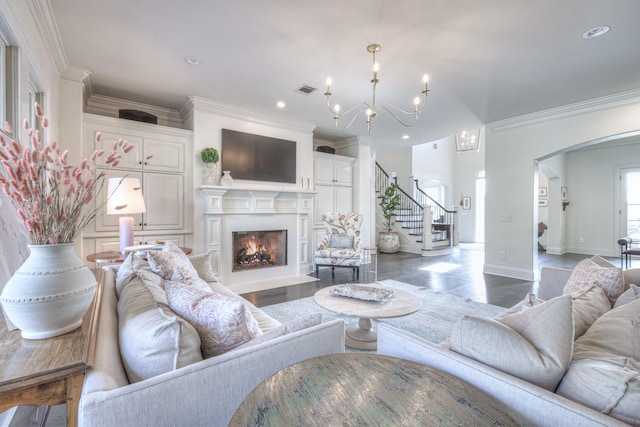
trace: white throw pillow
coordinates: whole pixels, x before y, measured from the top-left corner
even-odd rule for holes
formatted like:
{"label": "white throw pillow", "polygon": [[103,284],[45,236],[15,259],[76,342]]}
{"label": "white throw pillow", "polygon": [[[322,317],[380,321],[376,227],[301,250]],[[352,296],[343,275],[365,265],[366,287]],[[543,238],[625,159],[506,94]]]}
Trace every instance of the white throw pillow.
{"label": "white throw pillow", "polygon": [[640,362],[638,358],[640,351],[640,298],[610,310],[600,317],[575,344],[573,360],[557,390],[558,394],[633,425],[640,425]]}
{"label": "white throw pillow", "polygon": [[573,339],[574,329],[571,310],[572,304],[570,295],[555,298],[524,311],[504,316],[499,319],[494,319],[472,316],[464,316],[455,324],[450,340],[450,348],[454,351],[549,390],[554,391],[564,374],[570,362],[573,349]]}
{"label": "white throw pillow", "polygon": [[147,261],[131,252],[119,266],[116,275],[116,294],[119,296],[122,289],[126,283],[136,277],[136,271],[143,270],[152,271]]}
{"label": "white throw pillow", "polygon": [[616,308],[640,298],[640,287],[634,284],[630,284],[629,287],[616,301],[614,308]]}
{"label": "white throw pillow", "polygon": [[166,281],[165,286],[169,305],[173,311],[190,322],[199,333],[202,347],[202,354],[204,358],[213,357],[226,352],[256,337],[262,333],[257,322],[246,305],[232,298],[203,289],[199,287],[171,281]]}
{"label": "white throw pillow", "polygon": [[538,298],[534,293],[528,293],[522,301],[516,304],[500,315],[495,317],[497,320],[501,317],[520,312],[527,310],[532,307],[541,304],[545,302],[545,300]]}
{"label": "white throw pillow", "polygon": [[175,314],[169,308],[164,290],[161,286],[163,279],[151,272],[134,273],[135,278],[129,281],[123,288],[117,305],[119,328],[119,341],[121,357],[129,380],[132,383],[150,378],[202,360],[199,335],[192,325]]}
{"label": "white throw pillow", "polygon": [[202,254],[190,255],[187,257],[197,272],[198,276],[207,282],[218,282],[218,281],[213,271],[212,263],[211,262],[212,252],[207,252]]}
{"label": "white throw pillow", "polygon": [[570,276],[563,290],[563,294],[570,294],[582,290],[591,288],[593,284],[597,284],[604,289],[612,305],[614,304],[616,300],[624,291],[624,284],[622,272],[619,268],[611,266],[600,266],[594,260],[586,259],[577,264]]}
{"label": "white throw pillow", "polygon": [[611,309],[611,304],[604,289],[597,284],[593,284],[590,288],[579,290],[570,294],[573,301],[572,309],[575,328],[574,340],[583,335],[594,322],[602,315]]}

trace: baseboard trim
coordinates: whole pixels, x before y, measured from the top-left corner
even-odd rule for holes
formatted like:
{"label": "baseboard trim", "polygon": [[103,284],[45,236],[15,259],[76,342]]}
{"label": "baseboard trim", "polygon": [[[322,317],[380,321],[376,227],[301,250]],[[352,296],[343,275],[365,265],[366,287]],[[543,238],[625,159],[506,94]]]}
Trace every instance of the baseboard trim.
{"label": "baseboard trim", "polygon": [[539,281],[539,274],[537,270],[529,270],[498,265],[484,264],[483,273],[512,278],[528,281]]}

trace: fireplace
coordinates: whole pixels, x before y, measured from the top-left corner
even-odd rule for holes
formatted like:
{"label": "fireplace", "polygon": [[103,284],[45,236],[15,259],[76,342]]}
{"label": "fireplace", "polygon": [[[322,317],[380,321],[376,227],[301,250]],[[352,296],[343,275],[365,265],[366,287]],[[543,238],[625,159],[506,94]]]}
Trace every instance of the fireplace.
{"label": "fireplace", "polygon": [[266,230],[262,231],[252,231],[232,232],[233,262],[232,272],[250,270],[287,265],[287,230]]}

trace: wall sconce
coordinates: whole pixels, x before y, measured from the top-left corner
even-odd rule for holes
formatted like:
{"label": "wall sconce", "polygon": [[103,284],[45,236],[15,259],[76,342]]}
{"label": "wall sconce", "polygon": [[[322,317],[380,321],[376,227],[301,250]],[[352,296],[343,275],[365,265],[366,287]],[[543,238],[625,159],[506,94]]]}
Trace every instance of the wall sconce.
{"label": "wall sconce", "polygon": [[134,218],[127,215],[145,213],[146,209],[142,193],[139,178],[109,178],[108,184],[107,215],[121,215],[119,219],[119,247],[120,253],[124,253],[126,247],[133,246],[134,236]]}
{"label": "wall sconce", "polygon": [[565,211],[567,206],[570,204],[568,200],[568,194],[567,187],[563,187],[565,186],[561,187],[561,202],[562,200],[563,211]]}

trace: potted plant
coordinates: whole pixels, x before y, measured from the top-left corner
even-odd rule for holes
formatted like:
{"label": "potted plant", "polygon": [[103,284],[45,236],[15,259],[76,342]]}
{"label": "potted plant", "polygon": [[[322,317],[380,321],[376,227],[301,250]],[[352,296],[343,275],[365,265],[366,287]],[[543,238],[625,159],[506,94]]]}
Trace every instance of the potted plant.
{"label": "potted plant", "polygon": [[204,163],[203,182],[204,185],[218,185],[217,170],[217,164],[219,160],[219,154],[217,149],[212,147],[205,147],[201,152],[201,159]]}
{"label": "potted plant", "polygon": [[392,231],[392,228],[395,222],[393,220],[400,201],[400,197],[398,193],[398,186],[396,183],[392,183],[383,191],[379,205],[382,210],[382,214],[385,220],[383,224],[384,230],[378,233],[378,245],[380,252],[387,253],[394,253],[399,251],[400,247],[400,240],[397,232]]}
{"label": "potted plant", "polygon": [[[68,151],[61,149],[56,141],[46,144],[40,141],[41,132],[31,128],[25,119],[24,127],[29,140],[27,144],[22,145],[13,139],[7,142],[0,133],[0,185],[4,194],[16,208],[16,215],[24,225],[30,241],[30,255],[4,286],[0,299],[6,315],[27,339],[41,339],[63,334],[79,327],[93,299],[97,284],[94,275],[74,251],[74,242],[82,230],[92,222],[103,206],[94,202],[104,183],[105,168],[117,165],[121,157],[135,147],[123,140],[116,141],[110,152],[95,151],[89,159],[84,159],[78,167],[67,163]],[[42,128],[48,127],[48,121],[39,105],[35,104],[36,116],[40,119]],[[5,123],[5,132],[10,135],[14,131]],[[98,142],[101,137],[99,132],[95,137]],[[96,169],[99,161],[100,169]]]}

